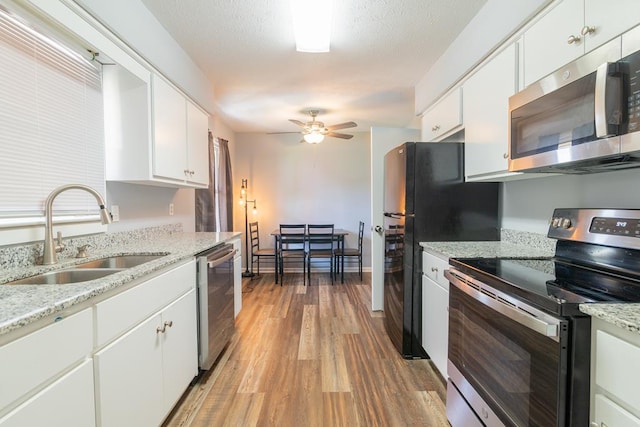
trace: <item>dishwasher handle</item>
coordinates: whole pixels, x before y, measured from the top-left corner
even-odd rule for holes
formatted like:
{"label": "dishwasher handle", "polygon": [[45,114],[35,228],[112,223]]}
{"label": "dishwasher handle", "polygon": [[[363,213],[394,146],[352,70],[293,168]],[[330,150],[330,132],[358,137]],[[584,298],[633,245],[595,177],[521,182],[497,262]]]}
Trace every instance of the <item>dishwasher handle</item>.
{"label": "dishwasher handle", "polygon": [[222,264],[235,257],[235,256],[238,251],[237,249],[233,249],[233,250],[225,254],[224,256],[216,258],[211,259],[207,258],[207,264],[208,268],[214,268]]}

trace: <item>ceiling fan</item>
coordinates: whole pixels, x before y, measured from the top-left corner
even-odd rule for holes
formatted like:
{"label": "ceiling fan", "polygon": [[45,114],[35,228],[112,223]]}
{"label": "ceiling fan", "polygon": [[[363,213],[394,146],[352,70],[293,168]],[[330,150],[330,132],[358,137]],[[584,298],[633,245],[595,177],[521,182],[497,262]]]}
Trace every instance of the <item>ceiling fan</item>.
{"label": "ceiling fan", "polygon": [[289,119],[289,121],[301,127],[301,132],[303,136],[303,141],[310,143],[318,143],[322,142],[325,136],[334,137],[344,139],[351,139],[353,135],[335,132],[337,130],[356,127],[356,123],[352,121],[329,126],[325,126],[323,122],[316,120],[317,115],[319,114],[319,110],[308,110],[311,117],[311,121],[303,122],[293,119]]}

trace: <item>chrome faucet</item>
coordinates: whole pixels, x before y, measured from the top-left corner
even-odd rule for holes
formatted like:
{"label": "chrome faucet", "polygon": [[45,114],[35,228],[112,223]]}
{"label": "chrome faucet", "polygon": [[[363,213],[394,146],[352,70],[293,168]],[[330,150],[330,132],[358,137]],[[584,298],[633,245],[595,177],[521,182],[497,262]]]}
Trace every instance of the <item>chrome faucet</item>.
{"label": "chrome faucet", "polygon": [[57,263],[57,252],[62,250],[65,247],[62,245],[61,234],[58,232],[58,245],[54,244],[52,224],[52,212],[54,199],[61,193],[67,190],[76,189],[86,191],[94,196],[99,205],[102,224],[107,224],[111,223],[110,215],[105,206],[104,200],[98,192],[89,186],[78,184],[70,184],[61,186],[53,190],[48,196],[45,203],[45,236],[42,265],[48,265]]}

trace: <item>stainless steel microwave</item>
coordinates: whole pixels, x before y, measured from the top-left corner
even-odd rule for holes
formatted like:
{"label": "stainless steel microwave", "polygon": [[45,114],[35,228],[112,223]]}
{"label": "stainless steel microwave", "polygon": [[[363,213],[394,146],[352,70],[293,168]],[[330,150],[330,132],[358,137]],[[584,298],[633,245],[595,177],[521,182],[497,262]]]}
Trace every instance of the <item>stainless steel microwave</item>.
{"label": "stainless steel microwave", "polygon": [[640,167],[640,51],[640,27],[623,35],[625,52],[634,52],[622,57],[621,36],[615,39],[526,88],[509,99],[509,171],[527,172],[587,173]]}

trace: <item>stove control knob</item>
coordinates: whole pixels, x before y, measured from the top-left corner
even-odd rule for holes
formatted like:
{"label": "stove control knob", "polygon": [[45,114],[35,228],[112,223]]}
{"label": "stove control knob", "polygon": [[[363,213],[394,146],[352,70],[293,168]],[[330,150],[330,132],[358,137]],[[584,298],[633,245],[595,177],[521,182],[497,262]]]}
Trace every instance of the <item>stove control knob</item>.
{"label": "stove control knob", "polygon": [[560,218],[556,217],[555,216],[552,220],[551,224],[553,228],[557,228],[558,227],[560,222]]}
{"label": "stove control knob", "polygon": [[570,219],[569,218],[565,218],[563,219],[562,220],[562,225],[561,223],[562,228],[567,229],[569,229],[570,228],[572,224]]}

